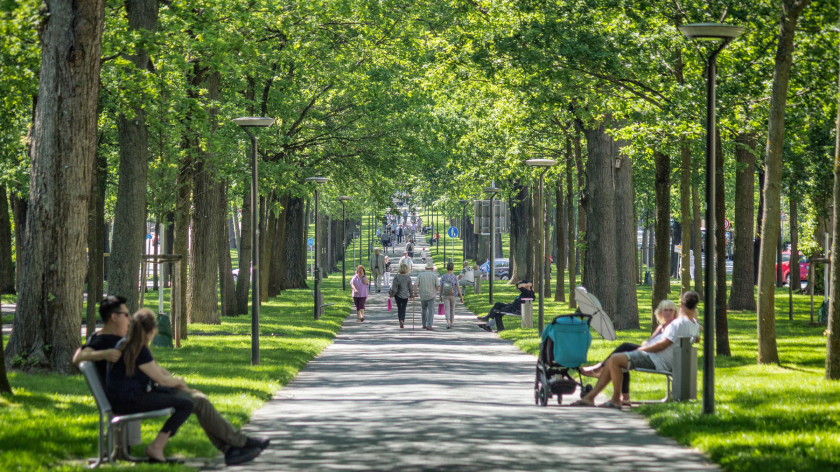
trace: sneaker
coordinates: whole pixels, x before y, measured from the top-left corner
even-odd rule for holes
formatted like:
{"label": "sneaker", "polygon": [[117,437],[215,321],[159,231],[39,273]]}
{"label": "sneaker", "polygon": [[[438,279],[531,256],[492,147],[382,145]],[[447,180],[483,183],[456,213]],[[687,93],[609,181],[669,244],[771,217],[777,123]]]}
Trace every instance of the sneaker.
{"label": "sneaker", "polygon": [[477,326],[484,330],[488,332],[492,332],[492,330],[490,327],[485,324],[480,324]]}
{"label": "sneaker", "polygon": [[270,438],[256,437],[247,437],[246,442],[244,446],[245,448],[260,447],[261,449],[265,449],[269,446],[270,442]]}
{"label": "sneaker", "polygon": [[262,450],[259,446],[255,447],[231,447],[225,454],[225,465],[233,465],[240,464],[251,461],[261,454]]}

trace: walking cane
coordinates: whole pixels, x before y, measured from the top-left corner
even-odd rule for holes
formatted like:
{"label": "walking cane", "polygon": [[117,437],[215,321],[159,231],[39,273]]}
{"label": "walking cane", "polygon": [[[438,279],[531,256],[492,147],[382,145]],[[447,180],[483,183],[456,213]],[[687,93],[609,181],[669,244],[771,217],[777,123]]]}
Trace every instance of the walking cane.
{"label": "walking cane", "polygon": [[414,297],[412,297],[412,330],[416,329],[415,328],[415,302],[416,298]]}

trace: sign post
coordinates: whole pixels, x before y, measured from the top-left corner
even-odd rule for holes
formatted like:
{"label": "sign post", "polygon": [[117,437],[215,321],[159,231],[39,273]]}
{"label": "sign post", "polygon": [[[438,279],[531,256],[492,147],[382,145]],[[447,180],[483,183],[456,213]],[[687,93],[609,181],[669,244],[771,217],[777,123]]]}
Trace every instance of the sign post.
{"label": "sign post", "polygon": [[451,259],[454,263],[454,250],[455,238],[457,238],[459,233],[458,228],[451,225],[448,229],[447,233],[450,238],[451,238],[452,243],[452,259]]}
{"label": "sign post", "polygon": [[314,245],[314,239],[312,238],[308,238],[307,243],[310,254],[310,274],[314,276],[314,264],[312,258],[313,252],[312,248]]}

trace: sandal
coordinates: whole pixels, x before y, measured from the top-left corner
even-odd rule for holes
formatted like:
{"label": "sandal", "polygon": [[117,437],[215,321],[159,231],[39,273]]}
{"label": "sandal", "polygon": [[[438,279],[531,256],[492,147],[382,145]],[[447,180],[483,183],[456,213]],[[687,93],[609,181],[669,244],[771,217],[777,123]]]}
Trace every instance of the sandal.
{"label": "sandal", "polygon": [[622,410],[622,408],[620,404],[618,405],[614,404],[610,401],[608,401],[597,406],[600,408],[608,408]]}
{"label": "sandal", "polygon": [[582,400],[578,400],[570,404],[570,406],[577,407],[595,407],[595,405],[593,404],[587,403]]}

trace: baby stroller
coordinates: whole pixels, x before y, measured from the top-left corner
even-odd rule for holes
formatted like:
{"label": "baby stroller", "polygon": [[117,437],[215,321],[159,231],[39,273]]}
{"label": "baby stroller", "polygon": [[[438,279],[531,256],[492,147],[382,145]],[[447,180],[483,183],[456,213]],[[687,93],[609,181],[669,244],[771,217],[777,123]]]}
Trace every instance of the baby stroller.
{"label": "baby stroller", "polygon": [[[580,367],[587,362],[587,355],[591,342],[590,324],[592,316],[578,312],[574,314],[557,316],[544,328],[540,345],[534,388],[535,404],[545,407],[552,396],[556,394],[558,404],[562,404],[562,396],[574,393],[579,385],[581,389],[581,397],[593,389],[591,385],[583,385]],[[577,371],[578,377],[577,381],[570,375],[570,371]]]}
{"label": "baby stroller", "polygon": [[[606,339],[611,341],[616,339],[612,322],[603,310],[599,301],[582,287],[576,287],[576,299],[580,308],[573,314],[556,316],[543,331],[540,346],[534,386],[534,398],[537,405],[546,406],[550,398],[556,394],[558,404],[562,404],[562,396],[573,394],[579,385],[581,398],[591,391],[593,387],[582,383],[580,367],[587,362],[587,354],[592,340],[590,326]],[[578,381],[574,380],[569,371],[578,371]]]}

